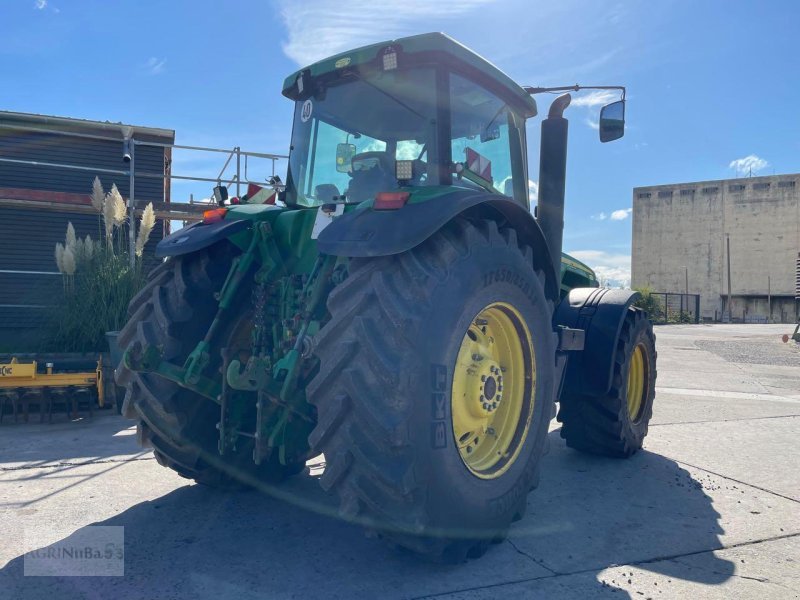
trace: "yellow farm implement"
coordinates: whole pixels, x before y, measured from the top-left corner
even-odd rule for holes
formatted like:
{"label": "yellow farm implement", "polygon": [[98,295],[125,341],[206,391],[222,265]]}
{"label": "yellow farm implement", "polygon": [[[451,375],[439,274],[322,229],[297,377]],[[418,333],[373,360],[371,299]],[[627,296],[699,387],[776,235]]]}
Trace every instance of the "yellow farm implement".
{"label": "yellow farm implement", "polygon": [[42,367],[38,361],[20,362],[14,357],[10,362],[0,364],[0,425],[9,406],[16,423],[20,412],[27,423],[31,406],[38,406],[41,423],[46,412],[51,423],[54,408],[60,405],[74,417],[78,415],[78,409],[81,404],[87,405],[91,417],[95,401],[102,407],[104,402],[103,389],[102,359],[98,358],[95,371],[71,372],[54,372],[54,363],[48,362]]}

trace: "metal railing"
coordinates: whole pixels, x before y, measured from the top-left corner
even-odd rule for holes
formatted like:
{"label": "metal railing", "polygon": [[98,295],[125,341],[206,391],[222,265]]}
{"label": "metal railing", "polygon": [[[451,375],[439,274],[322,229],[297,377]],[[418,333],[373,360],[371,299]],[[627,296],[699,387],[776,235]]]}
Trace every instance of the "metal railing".
{"label": "metal railing", "polygon": [[[170,186],[170,198],[173,180],[203,182],[236,186],[236,196],[241,196],[241,184],[268,185],[266,176],[263,181],[252,180],[248,174],[250,159],[264,159],[271,162],[271,177],[275,177],[276,161],[288,159],[286,155],[241,150],[239,146],[229,149],[155,142],[138,140],[132,127],[120,125],[121,139],[106,136],[13,124],[0,124],[0,128],[56,135],[94,139],[109,142],[119,142],[123,148],[119,158],[128,168],[111,169],[52,162],[16,159],[0,157],[0,163],[14,164],[90,172],[96,174],[119,175],[129,178],[129,192],[128,196],[130,253],[132,262],[135,257],[136,224],[135,220],[136,206],[135,184],[137,178],[166,180]],[[157,147],[164,149],[226,154],[226,160],[216,177],[177,174],[172,172],[172,159],[164,162],[164,172],[158,173],[135,170],[136,148],[141,146]],[[169,219],[172,212],[184,211],[177,219],[186,220],[186,213],[192,213],[191,203],[175,203],[170,200],[169,205],[156,211],[158,217]]]}
{"label": "metal railing", "polygon": [[650,292],[653,302],[649,311],[649,315],[652,321],[657,324],[678,323],[700,323],[700,295],[668,292]]}

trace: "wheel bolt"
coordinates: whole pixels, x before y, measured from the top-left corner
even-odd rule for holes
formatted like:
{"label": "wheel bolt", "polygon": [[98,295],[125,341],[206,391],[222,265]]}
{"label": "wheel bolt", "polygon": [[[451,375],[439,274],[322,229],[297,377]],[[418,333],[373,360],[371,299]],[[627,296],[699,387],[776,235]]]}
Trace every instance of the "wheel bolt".
{"label": "wheel bolt", "polygon": [[476,353],[472,355],[472,360],[477,361],[482,361],[484,357],[481,355]]}

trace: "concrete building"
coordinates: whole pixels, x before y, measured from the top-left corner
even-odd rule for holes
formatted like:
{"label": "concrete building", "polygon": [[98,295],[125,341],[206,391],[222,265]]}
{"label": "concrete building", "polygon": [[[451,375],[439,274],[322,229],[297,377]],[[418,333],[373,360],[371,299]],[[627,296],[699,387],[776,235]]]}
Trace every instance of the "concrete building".
{"label": "concrete building", "polygon": [[[688,275],[688,293],[700,295],[700,316],[702,320],[727,320],[751,322],[767,321],[794,322],[798,317],[795,283],[797,261],[800,256],[800,174],[792,174],[640,187],[633,189],[632,286],[648,286],[658,292],[684,292]],[[729,286],[731,295],[730,308],[727,302]],[[730,280],[727,274],[730,261]]]}

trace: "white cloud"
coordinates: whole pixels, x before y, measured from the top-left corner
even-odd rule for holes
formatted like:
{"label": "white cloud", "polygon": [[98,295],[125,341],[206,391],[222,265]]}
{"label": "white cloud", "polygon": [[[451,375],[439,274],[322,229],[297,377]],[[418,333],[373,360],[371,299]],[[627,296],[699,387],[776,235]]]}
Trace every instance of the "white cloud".
{"label": "white cloud", "polygon": [[158,75],[164,71],[167,60],[164,58],[150,57],[144,66],[151,75]]}
{"label": "white cloud", "polygon": [[748,156],[730,161],[729,168],[733,170],[739,175],[747,175],[756,173],[768,167],[769,163],[763,159],[754,154],[747,155]]}
{"label": "white cloud", "polygon": [[571,104],[572,106],[585,107],[590,107],[602,106],[618,99],[618,93],[607,90],[596,90],[586,94],[582,95],[572,99]]}
{"label": "white cloud", "polygon": [[632,211],[632,208],[625,209],[621,209],[613,211],[610,216],[610,220],[619,221],[624,220],[628,218]]}
{"label": "white cloud", "polygon": [[284,53],[301,67],[316,61],[349,49],[354,46],[353,40],[359,40],[359,46],[408,34],[422,30],[431,30],[430,21],[437,18],[448,19],[469,12],[492,0],[462,0],[457,3],[438,3],[427,0],[406,0],[401,3],[382,3],[371,0],[351,0],[347,3],[331,0],[307,0],[301,3],[282,0],[281,5],[281,14],[287,30],[287,39],[282,46]]}
{"label": "white cloud", "polygon": [[35,0],[35,4],[34,5],[37,10],[42,10],[46,8],[49,1],[45,0]]}
{"label": "white cloud", "polygon": [[568,254],[585,263],[594,270],[601,282],[608,287],[629,287],[631,279],[631,256],[623,254],[613,254],[599,250],[577,250],[568,252]]}
{"label": "white cloud", "polygon": [[620,209],[612,211],[610,214],[603,212],[589,216],[593,220],[600,221],[604,221],[608,219],[614,221],[619,221],[627,219],[632,212],[632,208],[628,208],[626,209]]}
{"label": "white cloud", "polygon": [[538,201],[538,183],[532,180],[528,180],[528,184],[529,202],[534,203]]}
{"label": "white cloud", "polygon": [[578,96],[571,101],[571,106],[586,108],[592,113],[592,116],[584,118],[584,123],[592,129],[599,130],[599,117],[597,108],[619,99],[619,94],[609,90],[597,90]]}

